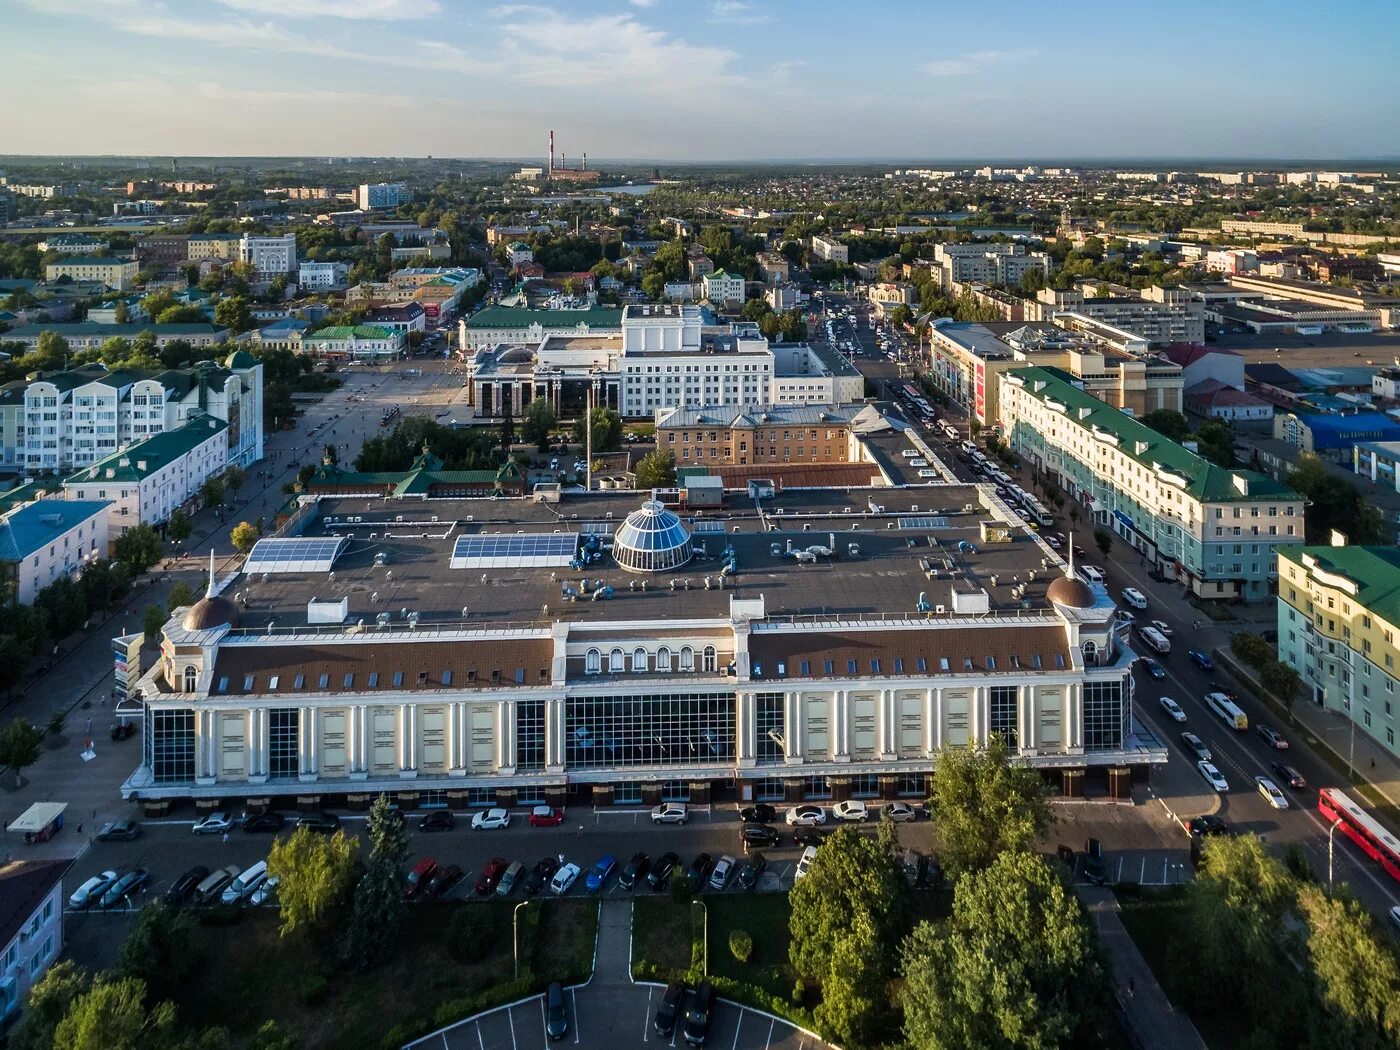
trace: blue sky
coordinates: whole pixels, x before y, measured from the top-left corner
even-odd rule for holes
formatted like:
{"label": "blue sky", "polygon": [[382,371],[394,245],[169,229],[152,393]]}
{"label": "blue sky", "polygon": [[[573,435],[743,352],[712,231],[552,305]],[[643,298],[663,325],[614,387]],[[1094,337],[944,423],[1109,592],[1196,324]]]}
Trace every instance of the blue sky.
{"label": "blue sky", "polygon": [[1366,158],[1400,153],[1400,23],[1391,0],[1355,0],[1334,10],[1298,0],[1179,0],[1175,2],[867,0],[559,0],[528,4],[437,0],[0,0],[5,59],[0,65],[0,91],[9,101],[0,125],[0,152],[323,155],[355,154],[514,157],[543,155],[548,128],[571,157],[691,160],[886,158],[936,163],[939,159],[1168,157]]}

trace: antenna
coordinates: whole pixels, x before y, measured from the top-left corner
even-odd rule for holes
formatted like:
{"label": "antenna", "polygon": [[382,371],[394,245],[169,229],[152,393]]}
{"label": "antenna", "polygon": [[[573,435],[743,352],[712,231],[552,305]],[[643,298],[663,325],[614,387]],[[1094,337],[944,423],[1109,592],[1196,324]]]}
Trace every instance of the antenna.
{"label": "antenna", "polygon": [[1074,542],[1072,534],[1068,539],[1069,554],[1067,575],[1070,579],[1074,577]]}
{"label": "antenna", "polygon": [[212,599],[215,595],[215,555],[212,546],[209,553],[209,577],[206,592],[206,597]]}

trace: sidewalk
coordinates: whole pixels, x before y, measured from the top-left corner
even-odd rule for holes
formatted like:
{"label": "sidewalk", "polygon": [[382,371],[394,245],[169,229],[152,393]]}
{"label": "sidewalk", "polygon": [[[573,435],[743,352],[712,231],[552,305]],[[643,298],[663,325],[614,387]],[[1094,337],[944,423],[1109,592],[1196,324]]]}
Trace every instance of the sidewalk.
{"label": "sidewalk", "polygon": [[1078,895],[1093,918],[1110,964],[1115,993],[1122,1015],[1135,1040],[1135,1045],[1145,1050],[1206,1050],[1206,1045],[1189,1018],[1174,1009],[1147,963],[1121,922],[1117,900],[1110,890],[1101,887],[1077,886]]}

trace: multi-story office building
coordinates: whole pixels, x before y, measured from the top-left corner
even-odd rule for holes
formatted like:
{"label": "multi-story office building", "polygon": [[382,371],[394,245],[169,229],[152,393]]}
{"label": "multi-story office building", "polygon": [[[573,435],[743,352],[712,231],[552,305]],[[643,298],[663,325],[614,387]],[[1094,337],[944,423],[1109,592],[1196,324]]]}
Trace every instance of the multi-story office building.
{"label": "multi-story office building", "polygon": [[323,261],[304,261],[299,264],[297,284],[302,291],[320,291],[343,288],[346,284],[349,267],[346,263]]}
{"label": "multi-story office building", "polygon": [[1191,592],[1207,599],[1263,600],[1270,595],[1275,575],[1274,550],[1304,543],[1304,497],[1261,473],[1219,467],[1081,390],[1060,370],[1030,367],[1003,372],[1000,378],[1001,424],[1012,447],[1036,468],[1052,476],[1096,524],[1110,529],[1142,555],[1158,573],[1183,582]]}
{"label": "multi-story office building", "polygon": [[124,291],[132,287],[140,267],[133,257],[107,257],[75,255],[45,265],[45,279],[51,282],[66,277],[73,281],[87,281],[100,282],[113,290]]}
{"label": "multi-story office building", "polygon": [[1314,704],[1352,719],[1354,726],[1393,756],[1400,756],[1397,734],[1400,724],[1400,697],[1397,693],[1400,655],[1395,638],[1400,631],[1400,550],[1393,546],[1336,546],[1300,546],[1279,551],[1277,622],[1279,659],[1299,672]]}
{"label": "multi-story office building", "polygon": [[942,393],[966,408],[971,417],[983,424],[995,424],[999,412],[998,375],[1015,365],[1013,348],[982,324],[955,322],[949,319],[936,319],[930,325],[930,368],[928,376]]}
{"label": "multi-story office building", "polygon": [[1128,353],[1053,325],[1031,324],[1006,332],[1010,325],[990,321],[985,327],[991,329],[1013,348],[1017,363],[1064,369],[1084,390],[1113,407],[1138,416],[1161,409],[1183,411],[1185,381],[1182,367],[1164,354],[1147,352]]}
{"label": "multi-story office building", "polygon": [[380,184],[363,184],[358,187],[356,195],[356,204],[361,210],[384,209],[392,209],[413,200],[413,195],[404,183],[382,183]]}
{"label": "multi-story office building", "polygon": [[136,243],[135,249],[136,257],[141,266],[147,268],[162,268],[182,265],[189,261],[189,236],[182,234],[158,234],[144,237]]}
{"label": "multi-story office building", "polygon": [[876,406],[859,404],[789,406],[772,404],[737,409],[715,406],[657,411],[657,447],[674,452],[678,467],[700,464],[744,465],[853,463],[863,460],[861,434],[889,428]]}
{"label": "multi-story office building", "polygon": [[268,278],[289,274],[297,271],[297,255],[296,234],[290,233],[283,235],[256,235],[245,234],[239,242],[238,256],[240,261],[253,266],[259,277]]}
{"label": "multi-story office building", "polygon": [[1132,294],[1088,296],[1081,290],[1040,289],[1034,301],[1027,302],[1027,318],[1039,321],[1057,321],[1064,315],[1074,315],[1103,323],[1136,335],[1150,344],[1168,344],[1176,342],[1203,343],[1205,334],[1205,305],[1185,289],[1153,286],[1142,291],[1141,295]]}
{"label": "multi-story office building", "polygon": [[[1001,738],[1014,756],[1068,795],[1081,795],[1089,778],[1124,798],[1132,777],[1166,761],[1167,749],[1132,715],[1132,663],[1106,590],[1043,569],[1056,556],[1019,522],[982,503],[982,490],[964,485],[938,499],[936,517],[923,491],[783,491],[757,510],[746,492],[698,520],[632,494],[570,496],[557,508],[526,500],[439,499],[417,512],[376,499],[324,497],[311,507],[300,538],[259,544],[239,577],[212,581],[205,599],[175,612],[163,631],[161,658],[138,682],[146,708],[145,750],[122,793],[157,813],[182,800],[234,808],[252,799],[362,808],[382,791],[404,806],[638,805],[658,802],[923,797],[939,754]],[[389,532],[437,517],[406,563]],[[589,584],[581,588],[569,566],[587,551]],[[722,585],[698,586],[707,572]]]}
{"label": "multi-story office building", "polygon": [[240,257],[242,235],[234,233],[204,233],[189,235],[187,244],[188,262],[222,262],[237,261]]}
{"label": "multi-story office building", "polygon": [[836,239],[814,235],[811,240],[812,252],[819,258],[832,262],[849,263],[849,250],[847,246]]}
{"label": "multi-story office building", "polygon": [[732,275],[722,269],[705,275],[701,279],[704,289],[704,297],[712,303],[721,305],[742,304],[745,300],[745,279],[740,275]]}
{"label": "multi-story office building", "polygon": [[523,345],[536,345],[548,334],[567,333],[579,336],[621,336],[622,308],[598,307],[585,310],[536,310],[496,306],[489,306],[459,321],[459,346],[468,351],[492,347],[502,344]]}

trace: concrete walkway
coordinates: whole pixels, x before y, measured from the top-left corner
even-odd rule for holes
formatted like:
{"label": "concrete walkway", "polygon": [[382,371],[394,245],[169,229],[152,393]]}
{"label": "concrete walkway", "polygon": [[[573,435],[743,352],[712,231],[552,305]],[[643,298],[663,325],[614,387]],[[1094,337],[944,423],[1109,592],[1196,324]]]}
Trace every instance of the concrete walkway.
{"label": "concrete walkway", "polygon": [[632,918],[632,900],[625,897],[609,896],[601,899],[593,976],[589,983],[591,987],[606,988],[629,987],[632,983],[631,966]]}
{"label": "concrete walkway", "polygon": [[1141,953],[1121,922],[1118,903],[1112,891],[1102,887],[1077,886],[1076,891],[1094,920],[1112,970],[1112,980],[1123,1017],[1141,1050],[1206,1050],[1206,1045],[1188,1017],[1173,1007]]}

